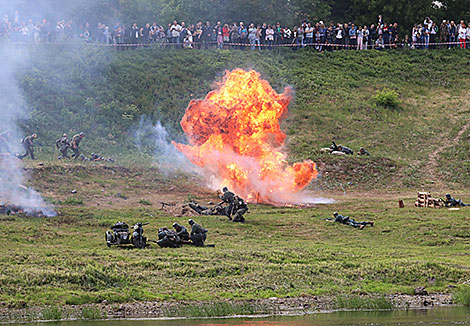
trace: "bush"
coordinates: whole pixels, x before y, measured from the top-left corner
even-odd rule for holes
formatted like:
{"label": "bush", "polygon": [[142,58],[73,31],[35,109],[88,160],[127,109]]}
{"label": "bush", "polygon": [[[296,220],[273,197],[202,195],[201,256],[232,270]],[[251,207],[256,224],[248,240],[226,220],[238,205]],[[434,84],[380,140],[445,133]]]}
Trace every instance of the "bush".
{"label": "bush", "polygon": [[87,319],[90,320],[95,319],[99,319],[106,318],[106,313],[101,311],[99,308],[95,307],[84,307],[81,312],[81,315],[83,319]]}
{"label": "bush", "polygon": [[53,307],[44,308],[41,312],[42,318],[44,320],[61,320],[63,317],[63,310],[58,307],[53,306]]}
{"label": "bush", "polygon": [[377,106],[381,106],[387,108],[396,108],[400,105],[399,95],[395,90],[391,90],[386,88],[381,91],[377,90],[376,94],[373,98],[375,103]]}
{"label": "bush", "polygon": [[459,287],[456,291],[455,291],[453,296],[456,303],[469,307],[470,307],[470,286],[467,285]]}

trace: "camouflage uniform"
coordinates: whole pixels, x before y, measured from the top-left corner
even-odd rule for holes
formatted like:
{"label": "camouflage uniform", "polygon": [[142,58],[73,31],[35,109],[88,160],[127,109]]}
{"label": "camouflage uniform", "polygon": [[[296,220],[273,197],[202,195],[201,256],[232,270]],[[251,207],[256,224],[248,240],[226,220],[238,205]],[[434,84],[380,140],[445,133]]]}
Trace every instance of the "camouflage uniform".
{"label": "camouflage uniform", "polygon": [[61,153],[62,154],[58,159],[66,158],[70,158],[68,155],[68,149],[70,148],[70,144],[68,138],[66,134],[64,134],[61,138],[57,139],[55,143],[56,147]]}
{"label": "camouflage uniform", "polygon": [[357,154],[358,155],[365,155],[369,156],[370,154],[369,152],[362,147],[361,147]]}
{"label": "camouflage uniform", "polygon": [[245,218],[243,216],[247,211],[248,213],[248,208],[246,202],[241,198],[237,196],[235,196],[235,202],[234,211],[236,212],[234,215],[233,222],[239,222],[243,223],[245,222]]}
{"label": "camouflage uniform", "polygon": [[189,206],[196,212],[201,215],[226,215],[225,210],[226,212],[225,207],[218,205],[214,207],[208,207],[202,206],[194,202],[190,203],[189,202]]}
{"label": "camouflage uniform", "polygon": [[84,135],[85,134],[81,133],[73,136],[71,143],[71,148],[73,152],[72,157],[75,157],[73,158],[78,159],[80,156],[80,146],[79,148],[80,143],[84,136]]}
{"label": "camouflage uniform", "polygon": [[25,154],[21,155],[18,156],[18,158],[22,159],[29,155],[30,155],[32,160],[34,160],[34,147],[33,140],[37,138],[36,134],[33,134],[33,135],[25,137],[22,141],[24,149],[25,149]]}
{"label": "camouflage uniform", "polygon": [[207,235],[208,230],[203,228],[198,224],[196,223],[191,219],[190,218],[189,223],[191,226],[191,232],[190,236],[191,240],[195,246],[205,246],[204,242],[206,241]]}

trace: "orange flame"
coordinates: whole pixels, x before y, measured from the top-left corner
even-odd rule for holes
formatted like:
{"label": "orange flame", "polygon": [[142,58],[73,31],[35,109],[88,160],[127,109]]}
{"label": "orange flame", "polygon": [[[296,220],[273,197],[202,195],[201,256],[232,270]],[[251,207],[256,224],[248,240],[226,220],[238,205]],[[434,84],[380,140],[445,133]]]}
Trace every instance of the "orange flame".
{"label": "orange flame", "polygon": [[260,79],[260,75],[255,71],[245,71],[241,69],[237,69],[227,72],[223,81],[216,90],[212,91],[202,100],[191,100],[180,125],[188,137],[190,145],[173,143],[189,160],[217,177],[219,184],[227,186],[240,196],[251,202],[260,202],[278,204],[297,201],[295,194],[309,184],[318,174],[315,163],[309,160],[288,165],[286,154],[281,151],[286,136],[280,129],[280,120],[287,112],[287,108],[292,97],[291,89],[287,88],[283,94],[276,93],[267,81]]}

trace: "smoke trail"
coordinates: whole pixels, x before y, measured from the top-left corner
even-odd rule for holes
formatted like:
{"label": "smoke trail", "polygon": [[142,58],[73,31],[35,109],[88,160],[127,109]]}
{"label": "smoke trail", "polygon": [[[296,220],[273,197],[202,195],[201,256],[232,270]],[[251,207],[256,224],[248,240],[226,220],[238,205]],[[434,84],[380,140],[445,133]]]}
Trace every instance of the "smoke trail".
{"label": "smoke trail", "polygon": [[18,127],[18,123],[23,119],[27,119],[29,111],[18,83],[16,72],[19,67],[28,60],[28,55],[24,51],[12,48],[7,44],[0,45],[0,61],[2,64],[0,67],[0,115],[2,119],[0,127],[0,203],[13,205],[23,209],[26,213],[35,215],[40,213],[46,216],[55,216],[56,214],[52,208],[47,204],[43,200],[39,193],[32,189],[24,186],[26,178],[22,162],[16,158],[14,154],[22,150],[20,140],[23,136]]}

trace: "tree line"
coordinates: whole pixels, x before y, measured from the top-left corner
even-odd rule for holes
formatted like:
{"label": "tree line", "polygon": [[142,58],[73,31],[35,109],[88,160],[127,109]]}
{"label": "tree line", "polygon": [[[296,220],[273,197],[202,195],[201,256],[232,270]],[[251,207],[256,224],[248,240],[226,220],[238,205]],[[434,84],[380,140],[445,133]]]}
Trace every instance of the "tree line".
{"label": "tree line", "polygon": [[361,25],[375,23],[379,14],[383,16],[385,22],[390,23],[396,22],[406,30],[411,29],[414,23],[421,22],[428,16],[439,23],[442,19],[461,20],[470,20],[470,0],[396,0],[392,1],[386,0],[270,0],[256,1],[236,0],[46,0],[39,2],[32,2],[28,0],[14,0],[0,5],[2,13],[13,13],[17,10],[23,15],[37,19],[46,18],[51,20],[60,19],[69,19],[79,23],[88,22],[94,24],[99,22],[112,24],[118,21],[127,25],[136,22],[140,26],[145,23],[156,21],[160,24],[167,24],[174,20],[183,21],[194,23],[200,21],[241,22],[270,23],[279,22],[284,25],[294,26],[303,20],[316,21],[354,22]]}

